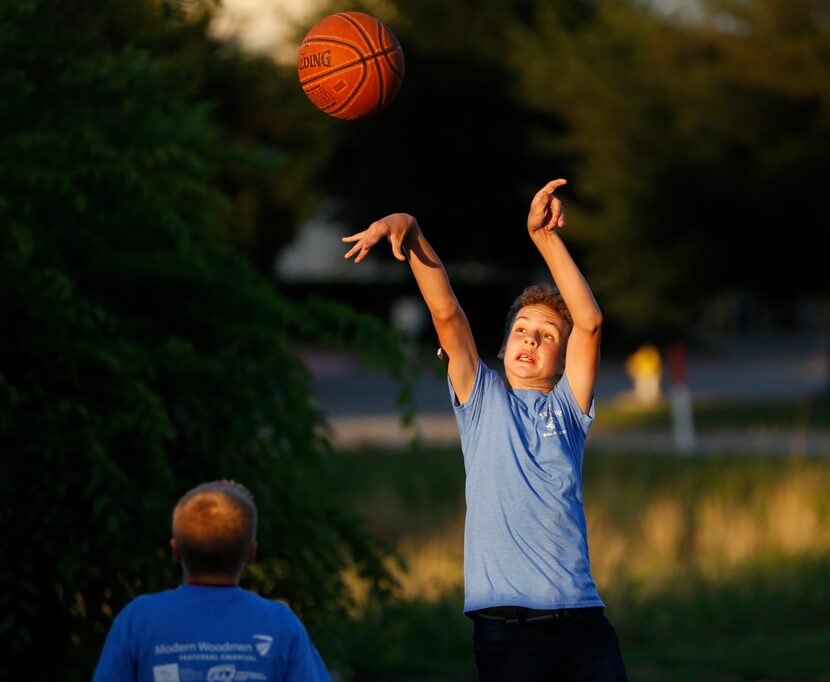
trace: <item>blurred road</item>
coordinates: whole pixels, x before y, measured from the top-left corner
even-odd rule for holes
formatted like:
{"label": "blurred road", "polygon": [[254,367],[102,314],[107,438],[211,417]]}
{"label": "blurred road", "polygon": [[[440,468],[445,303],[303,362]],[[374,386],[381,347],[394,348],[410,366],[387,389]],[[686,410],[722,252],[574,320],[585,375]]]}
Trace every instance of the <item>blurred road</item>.
{"label": "blurred road", "polygon": [[[759,400],[792,400],[816,394],[829,387],[828,355],[822,341],[800,338],[761,338],[710,354],[690,355],[688,359],[689,386],[694,400],[754,401]],[[313,378],[313,390],[332,426],[334,443],[339,446],[369,445],[392,446],[405,444],[414,432],[402,428],[396,399],[397,386],[383,373],[365,367],[349,353],[307,353],[304,357]],[[767,451],[785,454],[830,455],[830,433],[720,431],[696,435],[696,451]],[[423,371],[415,390],[417,430],[425,443],[457,444],[458,436],[450,404],[446,378],[427,366]],[[588,446],[630,451],[670,451],[673,446],[672,433],[593,433]],[[634,387],[624,368],[624,359],[605,358],[602,363],[596,394],[598,402],[622,400]]]}

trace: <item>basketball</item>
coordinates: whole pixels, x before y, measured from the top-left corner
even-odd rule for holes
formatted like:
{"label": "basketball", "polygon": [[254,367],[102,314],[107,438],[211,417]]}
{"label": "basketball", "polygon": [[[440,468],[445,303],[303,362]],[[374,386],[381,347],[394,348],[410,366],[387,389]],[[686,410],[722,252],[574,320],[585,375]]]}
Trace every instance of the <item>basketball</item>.
{"label": "basketball", "polygon": [[398,39],[380,20],[364,13],[351,11],[331,14],[313,26],[302,41],[298,57],[298,73],[301,86],[310,101],[321,111],[339,119],[358,119],[375,114],[387,107],[398,94],[404,77],[404,55]]}

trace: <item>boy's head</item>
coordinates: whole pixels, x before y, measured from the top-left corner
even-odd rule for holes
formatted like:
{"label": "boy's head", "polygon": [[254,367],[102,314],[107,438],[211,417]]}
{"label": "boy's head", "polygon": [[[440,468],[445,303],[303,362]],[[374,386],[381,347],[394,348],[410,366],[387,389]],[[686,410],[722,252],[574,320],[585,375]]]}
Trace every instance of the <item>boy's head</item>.
{"label": "boy's head", "polygon": [[515,299],[507,314],[504,339],[499,357],[504,359],[505,372],[511,387],[549,391],[561,377],[564,370],[564,356],[567,339],[572,329],[572,318],[562,297],[553,285],[546,283],[530,285]]}
{"label": "boy's head", "polygon": [[202,484],[185,493],[174,508],[172,522],[173,538],[171,542],[175,559],[182,562],[186,580],[205,582],[237,582],[244,564],[253,562],[256,549],[257,510],[252,495],[243,485],[230,481],[216,481]]}

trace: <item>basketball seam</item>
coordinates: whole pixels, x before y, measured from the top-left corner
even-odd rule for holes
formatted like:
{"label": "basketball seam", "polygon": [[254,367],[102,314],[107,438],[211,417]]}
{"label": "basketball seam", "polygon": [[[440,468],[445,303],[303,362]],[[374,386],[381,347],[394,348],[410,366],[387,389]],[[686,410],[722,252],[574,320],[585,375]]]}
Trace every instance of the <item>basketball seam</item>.
{"label": "basketball seam", "polygon": [[[337,16],[345,20],[353,26],[366,42],[369,49],[374,51],[376,47],[372,44],[368,35],[365,31],[362,25],[346,13],[338,13]],[[379,47],[383,47],[382,42],[379,42]]]}
{"label": "basketball seam", "polygon": [[[358,21],[346,13],[339,13],[336,15],[353,26],[356,31],[363,37],[369,50],[373,53],[377,50],[373,44],[367,31]],[[380,86],[378,90],[378,98],[376,110],[382,108],[385,97],[384,94],[386,87],[382,71],[378,62],[377,57],[375,57],[373,65],[377,75]],[[383,41],[379,38],[377,48],[383,49]],[[382,26],[381,22],[377,19],[373,18],[376,24]],[[370,68],[367,64],[367,68]]]}
{"label": "basketball seam", "polygon": [[364,68],[360,81],[357,85],[354,90],[344,102],[338,107],[328,112],[328,113],[333,114],[341,111],[347,107],[357,96],[367,81],[366,72]]}
{"label": "basketball seam", "polygon": [[356,42],[352,42],[341,36],[333,35],[330,36],[317,33],[312,37],[308,37],[304,39],[302,45],[308,45],[312,43],[334,43],[348,47],[355,51],[357,54],[364,55],[364,48]]}
{"label": "basketball seam", "polygon": [[[383,71],[380,67],[379,61],[376,57],[374,63],[381,86],[379,89],[377,107],[378,110],[383,107],[386,99],[386,92],[388,88]],[[377,32],[378,32],[378,44],[381,49],[384,47],[382,31],[383,33],[383,24],[377,19],[375,19]]]}
{"label": "basketball seam", "polygon": [[367,81],[366,74],[366,69],[364,69],[359,80],[354,89],[350,94],[340,105],[328,110],[323,110],[332,115],[341,111],[355,99]]}
{"label": "basketball seam", "polygon": [[397,68],[397,65],[388,57],[395,50],[391,50],[380,55],[384,57],[387,64],[392,72],[402,81],[403,77],[403,72]]}
{"label": "basketball seam", "polygon": [[403,72],[397,68],[396,64],[391,60],[389,56],[392,52],[397,51],[401,53],[401,57],[403,58],[403,52],[399,42],[395,36],[387,29],[387,33],[389,33],[391,37],[395,39],[395,41],[390,47],[393,49],[386,49],[382,39],[380,39],[381,47],[384,48],[383,56],[391,71],[397,76],[398,80],[402,82],[403,78]]}
{"label": "basketball seam", "polygon": [[[403,71],[398,69],[394,61],[391,60],[389,56],[392,52],[397,51],[401,53],[401,57],[403,60],[403,52],[400,43],[395,35],[382,22],[378,21],[379,36],[378,41],[382,50],[382,54],[388,66],[401,83],[403,79]],[[383,39],[384,36],[390,38],[391,42],[388,48]]]}

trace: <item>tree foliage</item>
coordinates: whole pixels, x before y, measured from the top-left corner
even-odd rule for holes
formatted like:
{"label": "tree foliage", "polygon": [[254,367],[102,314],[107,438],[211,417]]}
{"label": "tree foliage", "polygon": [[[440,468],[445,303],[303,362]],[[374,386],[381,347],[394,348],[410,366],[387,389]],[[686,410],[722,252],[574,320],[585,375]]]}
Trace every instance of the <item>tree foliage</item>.
{"label": "tree foliage", "polygon": [[[3,466],[0,592],[3,665],[41,679],[88,679],[113,615],[134,595],[177,583],[168,555],[169,519],[174,501],[186,490],[204,480],[231,478],[246,484],[256,496],[261,516],[260,561],[249,580],[263,594],[288,599],[318,635],[329,657],[337,654],[326,624],[344,620],[350,600],[341,576],[352,567],[378,592],[392,587],[383,565],[388,550],[355,519],[329,502],[326,461],[330,453],[324,420],[311,398],[308,373],[296,354],[296,342],[323,333],[330,344],[358,340],[375,359],[405,373],[401,345],[380,321],[322,301],[293,301],[284,297],[236,249],[236,196],[226,179],[279,174],[289,162],[283,152],[225,124],[207,93],[210,45],[200,18],[154,2],[57,3],[35,0],[0,8],[0,88],[0,320],[0,452]],[[270,226],[290,234],[291,224]]]}
{"label": "tree foliage", "polygon": [[573,186],[578,198],[572,237],[584,245],[592,282],[606,310],[633,330],[681,333],[694,328],[707,301],[724,292],[744,291],[764,297],[788,299],[827,290],[813,236],[822,219],[820,180],[830,172],[827,138],[830,134],[830,23],[822,2],[766,0],[748,3],[715,0],[701,5],[701,16],[684,20],[657,14],[646,6],[628,2],[596,3],[590,22],[577,22],[541,2],[533,27],[517,32],[515,60],[531,67],[522,69],[525,97],[566,121],[566,133],[538,131],[552,149],[564,149],[577,160]]}

